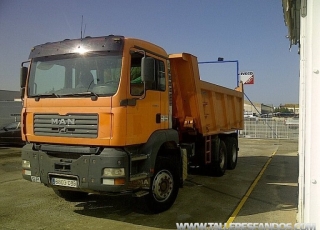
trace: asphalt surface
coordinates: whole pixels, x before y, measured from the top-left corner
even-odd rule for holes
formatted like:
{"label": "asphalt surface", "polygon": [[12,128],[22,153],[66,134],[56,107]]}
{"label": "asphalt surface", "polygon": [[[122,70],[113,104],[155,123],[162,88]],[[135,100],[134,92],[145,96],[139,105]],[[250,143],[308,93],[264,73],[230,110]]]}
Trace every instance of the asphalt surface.
{"label": "asphalt surface", "polygon": [[156,215],[148,213],[142,199],[135,199],[129,196],[114,197],[91,195],[85,200],[74,202],[69,202],[56,196],[52,190],[40,184],[30,182],[22,179],[21,172],[20,147],[12,147],[0,146],[0,229],[176,229],[176,223],[224,223],[232,221],[234,223],[296,223],[298,192],[297,182],[298,176],[298,158],[297,154],[298,146],[297,141],[283,140],[269,140],[241,138],[238,164],[235,170],[227,171],[223,177],[211,177],[203,175],[196,171],[189,175],[184,186],[179,192],[178,197],[174,205],[167,211]]}

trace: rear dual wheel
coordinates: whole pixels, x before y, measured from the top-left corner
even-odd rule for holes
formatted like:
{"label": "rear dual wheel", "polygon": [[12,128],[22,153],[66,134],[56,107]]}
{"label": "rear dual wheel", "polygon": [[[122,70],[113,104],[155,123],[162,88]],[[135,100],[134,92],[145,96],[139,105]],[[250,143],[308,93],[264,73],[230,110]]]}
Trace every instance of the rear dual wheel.
{"label": "rear dual wheel", "polygon": [[235,169],[235,168],[237,164],[238,154],[238,150],[237,139],[233,137],[229,137],[226,139],[227,147],[227,169]]}
{"label": "rear dual wheel", "polygon": [[220,140],[219,142],[218,153],[217,152],[218,156],[217,157],[212,154],[213,164],[212,162],[213,171],[213,175],[219,177],[223,176],[226,170],[227,164],[227,151],[226,146],[224,141]]}

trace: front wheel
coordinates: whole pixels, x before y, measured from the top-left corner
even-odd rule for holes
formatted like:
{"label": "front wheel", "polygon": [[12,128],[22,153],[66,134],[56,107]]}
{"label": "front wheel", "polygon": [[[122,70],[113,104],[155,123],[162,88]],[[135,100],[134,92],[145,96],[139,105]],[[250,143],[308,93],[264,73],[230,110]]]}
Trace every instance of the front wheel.
{"label": "front wheel", "polygon": [[171,159],[159,157],[156,162],[155,173],[151,181],[151,186],[150,193],[146,197],[146,203],[150,211],[155,213],[159,213],[164,211],[170,208],[174,203],[178,193],[179,187],[179,173],[177,169],[179,167],[174,167],[174,161],[170,160]]}

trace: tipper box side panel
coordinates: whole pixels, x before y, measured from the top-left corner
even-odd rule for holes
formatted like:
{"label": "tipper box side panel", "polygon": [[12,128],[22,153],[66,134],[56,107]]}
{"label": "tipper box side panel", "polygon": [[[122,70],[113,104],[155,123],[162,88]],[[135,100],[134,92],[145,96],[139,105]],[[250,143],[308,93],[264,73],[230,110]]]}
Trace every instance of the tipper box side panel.
{"label": "tipper box side panel", "polygon": [[182,54],[169,55],[171,65],[173,89],[173,114],[179,120],[180,128],[183,128],[184,123],[192,118],[194,123],[194,128],[200,133],[205,136],[242,129],[243,129],[243,97],[242,86],[237,90],[230,89],[200,80],[197,58],[189,54],[184,53]]}
{"label": "tipper box side panel", "polygon": [[207,82],[201,81],[200,84],[202,100],[203,109],[204,113],[204,118],[202,121],[202,129],[204,135],[209,135],[236,130],[243,129],[243,93],[216,85]]}

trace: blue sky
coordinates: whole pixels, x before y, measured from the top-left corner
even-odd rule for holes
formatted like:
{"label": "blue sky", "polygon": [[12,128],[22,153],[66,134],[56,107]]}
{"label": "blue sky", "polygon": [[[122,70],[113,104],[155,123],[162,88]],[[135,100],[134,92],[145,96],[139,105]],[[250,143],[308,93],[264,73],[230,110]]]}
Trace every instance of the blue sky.
{"label": "blue sky", "polygon": [[[79,38],[81,33],[81,17],[84,17],[85,36],[102,36],[112,34],[138,38],[152,42],[164,48],[169,54],[185,52],[190,53],[198,57],[198,61],[216,61],[218,57],[224,57],[224,60],[239,60],[239,71],[253,71],[255,75],[255,85],[245,85],[245,92],[251,101],[277,106],[287,103],[298,103],[299,97],[299,57],[297,47],[293,47],[290,52],[289,47],[289,41],[286,37],[287,31],[284,21],[281,1],[273,0],[266,1],[248,0],[174,0],[153,1],[149,0],[108,0],[81,1],[73,0],[32,0],[27,1],[9,0],[0,0],[0,90],[19,90],[19,78],[21,62],[26,61],[29,55],[30,49],[37,44],[62,40],[68,38]],[[200,64],[200,75],[203,80],[231,88],[236,86],[236,63],[226,63],[224,64]]]}

